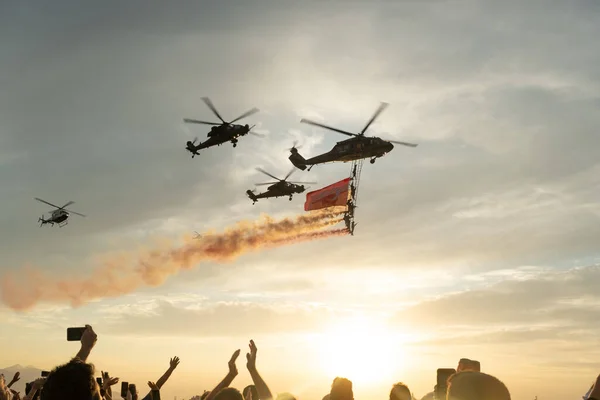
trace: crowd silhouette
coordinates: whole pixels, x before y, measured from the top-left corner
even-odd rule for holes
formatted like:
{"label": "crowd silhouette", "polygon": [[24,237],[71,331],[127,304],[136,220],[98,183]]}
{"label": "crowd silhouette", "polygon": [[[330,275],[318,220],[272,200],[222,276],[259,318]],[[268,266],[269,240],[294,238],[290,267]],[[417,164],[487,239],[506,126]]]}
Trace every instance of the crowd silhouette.
{"label": "crowd silhouette", "polygon": [[[120,397],[124,400],[139,400],[140,392],[134,383],[122,382],[120,394],[113,391],[113,387],[119,383],[119,377],[112,377],[101,370],[101,378],[96,378],[96,367],[87,361],[97,341],[97,335],[91,326],[87,325],[80,340],[81,348],[73,359],[52,369],[46,376],[27,383],[24,395],[10,388],[21,378],[17,371],[9,383],[4,376],[0,374],[0,400],[112,400]],[[500,379],[480,371],[479,362],[467,359],[460,359],[456,370],[444,370],[451,373],[438,380],[432,392],[423,396],[420,400],[511,400],[510,391]],[[241,351],[237,350],[233,353],[228,363],[229,370],[225,377],[211,391],[204,391],[202,395],[193,396],[190,400],[297,400],[293,394],[281,393],[274,397],[268,386],[257,370],[257,347],[253,340],[249,341],[249,351],[246,355],[246,366],[254,384],[245,387],[241,392],[231,385],[238,374],[236,362]],[[350,380],[337,376],[332,382],[330,390],[321,400],[354,400],[353,386]],[[146,393],[142,400],[160,400],[160,391],[180,363],[178,356],[170,360],[169,369],[155,382],[147,382],[148,387],[141,393]],[[392,385],[389,395],[389,400],[418,400],[405,383],[400,382]],[[600,375],[585,396],[583,400],[600,400]]]}

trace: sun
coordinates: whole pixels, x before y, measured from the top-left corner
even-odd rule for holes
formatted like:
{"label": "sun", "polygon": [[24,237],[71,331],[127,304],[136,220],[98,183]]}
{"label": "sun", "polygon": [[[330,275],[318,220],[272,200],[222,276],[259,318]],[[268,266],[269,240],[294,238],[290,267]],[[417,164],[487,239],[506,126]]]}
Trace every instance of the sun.
{"label": "sun", "polygon": [[333,378],[337,376],[348,378],[356,384],[369,385],[393,381],[394,376],[401,374],[403,357],[402,343],[398,338],[390,333],[384,325],[379,323],[375,320],[367,317],[358,317],[335,324],[318,338],[319,358],[323,373]]}

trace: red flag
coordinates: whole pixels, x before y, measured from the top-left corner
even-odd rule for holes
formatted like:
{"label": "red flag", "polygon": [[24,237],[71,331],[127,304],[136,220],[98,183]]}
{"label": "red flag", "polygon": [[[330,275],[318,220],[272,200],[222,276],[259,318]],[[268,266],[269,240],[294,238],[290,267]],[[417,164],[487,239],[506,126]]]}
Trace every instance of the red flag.
{"label": "red flag", "polygon": [[318,190],[307,193],[304,208],[305,211],[315,210],[335,206],[344,206],[347,204],[350,178],[347,178]]}

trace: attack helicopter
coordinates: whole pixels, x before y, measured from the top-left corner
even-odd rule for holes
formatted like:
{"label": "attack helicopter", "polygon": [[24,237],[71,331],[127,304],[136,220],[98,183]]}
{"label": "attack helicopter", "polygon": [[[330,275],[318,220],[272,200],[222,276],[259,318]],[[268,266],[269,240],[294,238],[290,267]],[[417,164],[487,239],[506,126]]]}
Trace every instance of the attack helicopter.
{"label": "attack helicopter", "polygon": [[352,133],[306,119],[303,119],[299,122],[316,126],[352,137],[351,138],[337,143],[330,151],[314,157],[306,159],[299,153],[295,143],[290,150],[291,154],[289,159],[295,167],[304,170],[308,167],[309,171],[314,165],[332,162],[349,162],[360,159],[370,158],[370,163],[374,164],[376,159],[382,157],[393,150],[394,144],[398,144],[410,147],[417,147],[417,144],[399,141],[385,140],[378,137],[367,137],[363,135],[366,131],[375,120],[387,107],[388,103],[382,102],[366,125],[360,133]]}
{"label": "attack helicopter", "polygon": [[294,173],[295,169],[293,169],[288,173],[284,179],[280,179],[260,168],[256,168],[256,170],[278,181],[276,182],[260,183],[255,185],[258,186],[270,185],[267,189],[267,191],[256,195],[252,190],[247,190],[247,194],[254,204],[261,198],[273,198],[290,196],[289,197],[290,202],[294,194],[298,194],[303,193],[306,189],[304,184],[316,184],[316,182],[290,182],[286,180]]}
{"label": "attack helicopter", "polygon": [[234,123],[259,111],[257,108],[253,108],[230,122],[226,122],[217,111],[211,100],[207,97],[203,97],[202,99],[215,115],[222,121],[221,123],[209,122],[193,119],[185,118],[183,122],[198,124],[213,125],[209,133],[207,134],[208,138],[206,141],[197,143],[198,137],[191,141],[187,141],[186,146],[186,150],[192,153],[192,159],[195,155],[199,155],[199,150],[215,146],[219,146],[227,142],[231,142],[235,148],[238,142],[238,138],[250,134],[261,137],[263,136],[250,130],[255,126],[235,124]]}
{"label": "attack helicopter", "polygon": [[44,219],[43,216],[38,219],[38,222],[40,222],[40,227],[45,224],[49,224],[53,227],[56,223],[60,228],[68,224],[68,219],[71,213],[80,216],[85,217],[85,215],[66,209],[66,207],[75,203],[72,201],[67,202],[64,206],[60,207],[39,198],[34,199],[38,201],[47,204],[57,209],[52,211],[49,219]]}

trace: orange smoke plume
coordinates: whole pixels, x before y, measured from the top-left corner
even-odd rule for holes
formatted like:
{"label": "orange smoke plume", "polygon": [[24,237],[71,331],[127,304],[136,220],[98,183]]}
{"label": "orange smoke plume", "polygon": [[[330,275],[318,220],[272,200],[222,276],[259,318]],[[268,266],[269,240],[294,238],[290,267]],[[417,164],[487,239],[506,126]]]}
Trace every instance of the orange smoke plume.
{"label": "orange smoke plume", "polygon": [[104,256],[89,277],[58,279],[45,274],[42,269],[25,268],[24,272],[18,276],[9,273],[0,279],[1,299],[3,303],[14,310],[20,311],[30,309],[40,302],[68,302],[74,307],[80,306],[92,300],[110,297],[116,297],[131,293],[144,286],[161,286],[166,279],[182,270],[192,269],[202,262],[225,262],[233,260],[247,252],[347,234],[347,229],[327,230],[322,229],[340,222],[343,211],[325,209],[292,218],[277,220],[265,215],[256,221],[242,221],[221,233],[202,235],[200,239],[193,239],[187,234],[183,239],[183,243],[178,245],[168,240],[162,240],[151,249],[123,254]]}

